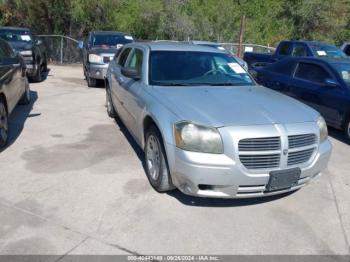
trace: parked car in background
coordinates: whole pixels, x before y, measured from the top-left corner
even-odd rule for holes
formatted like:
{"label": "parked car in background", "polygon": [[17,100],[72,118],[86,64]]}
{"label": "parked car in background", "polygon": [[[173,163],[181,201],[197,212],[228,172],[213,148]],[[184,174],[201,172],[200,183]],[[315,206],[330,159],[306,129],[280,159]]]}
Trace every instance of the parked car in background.
{"label": "parked car in background", "polygon": [[278,46],[276,50],[273,54],[256,53],[250,52],[245,52],[243,59],[248,63],[249,68],[253,65],[257,64],[262,65],[275,62],[288,57],[308,57],[331,58],[341,58],[347,56],[340,49],[333,45],[325,43],[318,42],[302,41],[282,41]]}
{"label": "parked car in background", "polygon": [[[206,46],[215,48],[222,51],[227,51],[227,53],[234,55],[226,49],[220,44],[215,42],[203,41],[197,41],[193,40],[188,42],[192,44]],[[239,64],[247,71],[248,71],[248,64],[242,59],[236,56],[234,56],[234,57]]]}
{"label": "parked car in background", "polygon": [[18,102],[22,104],[29,104],[30,100],[30,92],[29,85],[26,74],[26,68],[23,60],[21,56],[13,51],[9,44],[5,40],[0,39],[0,150],[7,144],[8,138],[8,117],[16,106]]}
{"label": "parked car in background", "polygon": [[265,86],[295,98],[309,105],[321,113],[326,120],[327,124],[338,129],[344,130],[346,140],[350,143],[350,60],[346,59],[335,59],[329,58],[325,59],[315,58],[289,58],[266,66],[253,68],[258,83]]}
{"label": "parked car in background", "polygon": [[9,42],[14,51],[22,55],[26,65],[27,69],[27,74],[30,80],[37,82],[41,82],[44,76],[43,75],[47,70],[47,56],[46,49],[43,44],[43,41],[36,36],[29,28],[13,27],[0,27],[0,38],[4,39],[5,41]]}
{"label": "parked car in background", "polygon": [[345,43],[341,46],[341,50],[348,56],[350,56],[350,43],[348,42],[349,43]]}
{"label": "parked car in background", "polygon": [[264,87],[259,86],[228,52],[202,46],[179,43],[159,43],[134,43],[125,45],[117,58],[112,60],[107,71],[106,84],[106,103],[109,116],[120,118],[145,153],[145,168],[150,183],[156,190],[161,192],[170,190],[176,187],[186,194],[205,197],[234,198],[256,197],[277,194],[297,189],[319,176],[326,166],[331,152],[331,145],[327,137],[327,126],[320,114],[311,108],[289,97]]}
{"label": "parked car in background", "polygon": [[113,59],[118,50],[125,44],[130,43],[134,41],[133,37],[127,34],[119,32],[103,31],[94,31],[89,34],[88,39],[83,45],[83,63],[84,73],[87,83],[89,87],[95,87],[97,83],[97,80],[104,80],[106,76],[106,73],[109,62]]}

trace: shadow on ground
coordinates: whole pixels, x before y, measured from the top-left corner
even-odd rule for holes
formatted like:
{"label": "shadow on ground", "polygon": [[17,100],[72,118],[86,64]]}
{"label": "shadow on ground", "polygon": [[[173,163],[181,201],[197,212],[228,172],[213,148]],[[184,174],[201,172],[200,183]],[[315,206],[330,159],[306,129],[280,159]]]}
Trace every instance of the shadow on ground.
{"label": "shadow on ground", "polygon": [[[168,195],[176,199],[180,202],[185,205],[191,206],[208,207],[226,207],[245,206],[261,204],[268,202],[277,200],[293,194],[295,191],[273,196],[264,197],[260,198],[236,199],[223,199],[207,198],[195,197],[187,195],[177,189],[166,193]],[[144,173],[146,177],[144,153],[120,119],[116,118],[116,123],[119,127],[120,130],[128,141],[131,146],[135,152],[142,164],[145,172]]]}
{"label": "shadow on ground", "polygon": [[35,117],[41,114],[30,114],[33,108],[34,103],[35,103],[38,98],[37,92],[35,91],[31,91],[30,93],[31,97],[31,101],[30,104],[26,105],[17,105],[13,112],[12,113],[9,118],[9,133],[8,142],[7,146],[2,150],[5,150],[12,145],[20,135],[23,130],[25,122],[28,118]]}
{"label": "shadow on ground", "polygon": [[330,127],[328,127],[329,135],[330,136],[335,139],[336,139],[341,142],[345,144],[347,144],[347,143],[344,136],[344,132],[340,130]]}

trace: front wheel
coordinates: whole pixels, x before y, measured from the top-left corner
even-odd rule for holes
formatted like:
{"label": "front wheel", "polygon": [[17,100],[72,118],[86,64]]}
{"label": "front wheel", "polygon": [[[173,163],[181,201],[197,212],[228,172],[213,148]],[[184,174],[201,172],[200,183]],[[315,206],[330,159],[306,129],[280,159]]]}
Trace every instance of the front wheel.
{"label": "front wheel", "polygon": [[106,102],[107,112],[108,116],[112,118],[116,118],[117,117],[117,113],[116,113],[112,100],[110,88],[107,85],[106,87]]}
{"label": "front wheel", "polygon": [[169,191],[175,188],[172,182],[170,174],[163,144],[160,133],[155,126],[151,126],[146,133],[145,150],[145,167],[147,176],[151,185],[156,191],[161,192]]}
{"label": "front wheel", "polygon": [[37,70],[35,76],[33,78],[34,82],[40,83],[41,81],[42,83],[42,68],[40,64],[41,63],[38,63],[37,68]]}
{"label": "front wheel", "polygon": [[88,87],[96,87],[97,85],[97,79],[89,77],[89,76],[86,77],[87,81]]}
{"label": "front wheel", "polygon": [[6,146],[8,139],[8,114],[3,100],[0,97],[0,149],[1,149]]}
{"label": "front wheel", "polygon": [[22,96],[19,102],[19,104],[24,105],[28,105],[30,102],[30,90],[29,83],[27,78],[25,78],[25,91]]}

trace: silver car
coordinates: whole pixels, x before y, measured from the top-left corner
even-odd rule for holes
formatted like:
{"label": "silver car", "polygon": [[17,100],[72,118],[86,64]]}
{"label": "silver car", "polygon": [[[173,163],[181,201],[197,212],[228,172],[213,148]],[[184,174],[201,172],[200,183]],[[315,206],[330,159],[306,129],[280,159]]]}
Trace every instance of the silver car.
{"label": "silver car", "polygon": [[145,153],[145,169],[150,183],[157,191],[162,192],[177,188],[186,194],[203,197],[238,198],[256,197],[277,194],[298,189],[318,177],[326,167],[331,153],[331,147],[324,119],[314,110],[293,99],[266,88],[257,85],[247,72],[226,52],[207,47],[180,43],[133,43],[125,46],[117,58],[110,63],[107,73],[106,84],[107,109],[109,116],[120,118]]}

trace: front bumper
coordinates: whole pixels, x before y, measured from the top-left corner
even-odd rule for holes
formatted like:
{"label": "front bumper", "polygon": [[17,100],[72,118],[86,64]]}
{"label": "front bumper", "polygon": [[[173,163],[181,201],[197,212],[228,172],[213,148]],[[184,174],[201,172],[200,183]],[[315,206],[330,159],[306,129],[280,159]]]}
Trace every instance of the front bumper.
{"label": "front bumper", "polygon": [[290,169],[291,167],[282,165],[277,168],[269,169],[256,169],[252,170],[248,169],[240,162],[238,150],[238,141],[244,137],[261,137],[265,132],[271,136],[280,135],[282,140],[290,134],[300,134],[304,132],[312,130],[316,133],[318,131],[313,124],[307,123],[281,127],[280,125],[259,127],[252,127],[226,128],[220,129],[224,144],[225,151],[224,154],[211,154],[192,152],[182,150],[171,144],[166,144],[166,149],[170,171],[174,185],[178,187],[183,193],[195,196],[205,197],[228,198],[240,198],[259,197],[279,194],[298,189],[320,176],[321,172],[326,168],[331,153],[332,147],[328,140],[316,145],[315,152],[308,162],[293,167],[299,167],[301,170],[301,175],[296,186],[278,191],[267,192],[266,188],[269,181],[271,171]]}
{"label": "front bumper", "polygon": [[105,79],[107,73],[108,65],[109,64],[89,64],[89,65],[86,72],[88,77],[96,79]]}

